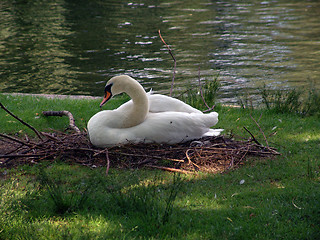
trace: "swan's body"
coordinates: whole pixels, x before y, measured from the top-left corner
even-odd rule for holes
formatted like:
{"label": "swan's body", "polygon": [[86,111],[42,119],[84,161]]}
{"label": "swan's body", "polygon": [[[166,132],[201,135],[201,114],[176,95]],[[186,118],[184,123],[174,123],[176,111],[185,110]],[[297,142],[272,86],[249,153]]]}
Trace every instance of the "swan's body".
{"label": "swan's body", "polygon": [[[200,110],[196,109],[185,103],[180,100],[174,98],[159,94],[152,94],[152,92],[147,93],[147,94],[149,105],[149,112],[152,113],[167,112],[171,111],[176,112],[197,113],[202,113]],[[132,108],[133,101],[131,100],[130,100],[119,107],[118,110],[127,109]]]}
{"label": "swan's body", "polygon": [[126,75],[122,75],[111,78],[106,85],[106,93],[104,99],[100,105],[101,106],[106,102],[114,95],[124,92],[128,94],[132,99],[115,110],[107,110],[99,112],[92,117],[88,123],[88,130],[91,143],[98,147],[106,147],[120,144],[144,142],[151,142],[172,144],[200,138],[204,136],[220,135],[221,130],[209,129],[218,122],[218,113],[212,112],[208,114],[204,114],[200,111],[179,100],[162,95],[156,94],[146,93],[142,86],[135,80]]}

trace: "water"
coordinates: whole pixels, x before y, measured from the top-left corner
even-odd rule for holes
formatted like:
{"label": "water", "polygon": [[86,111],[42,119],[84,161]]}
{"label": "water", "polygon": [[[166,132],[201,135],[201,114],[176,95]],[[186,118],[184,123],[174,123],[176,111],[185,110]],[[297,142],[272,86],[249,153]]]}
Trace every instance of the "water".
{"label": "water", "polygon": [[320,1],[279,0],[265,1],[249,0],[201,1],[161,1],[157,0],[139,1],[67,0],[45,1],[40,0],[26,1],[1,0],[0,8],[0,92],[9,92],[69,94],[80,94],[102,96],[105,81],[116,74],[128,74],[139,80],[145,87],[163,93],[169,93],[172,76],[173,62],[166,48],[157,34],[160,28],[163,37],[170,46],[177,61],[176,84],[174,90],[175,94],[197,84],[200,74],[200,79],[212,79],[218,75],[222,85],[220,101],[234,104],[240,96],[248,95],[255,98],[258,88],[265,84],[275,88],[295,87],[307,89],[311,86],[320,89]]}

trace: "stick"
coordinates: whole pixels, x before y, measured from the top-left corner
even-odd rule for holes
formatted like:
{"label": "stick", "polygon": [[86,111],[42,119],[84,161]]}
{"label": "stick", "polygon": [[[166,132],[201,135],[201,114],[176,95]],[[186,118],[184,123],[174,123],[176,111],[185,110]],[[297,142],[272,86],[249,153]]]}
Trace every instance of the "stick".
{"label": "stick", "polygon": [[262,146],[257,140],[251,132],[244,126],[243,128],[251,135],[253,141],[257,143],[258,145]]}
{"label": "stick", "polygon": [[188,160],[188,163],[193,165],[193,166],[197,171],[201,168],[199,166],[192,161],[188,154],[189,151],[193,149],[188,149],[185,153],[186,156]]}
{"label": "stick", "polygon": [[140,157],[151,158],[163,160],[168,160],[176,162],[184,162],[184,160],[170,158],[164,157],[164,158],[159,156],[151,155],[153,156],[148,155],[140,154],[122,153],[124,152],[117,151],[117,155],[118,154],[126,156]]}
{"label": "stick", "polygon": [[214,105],[210,108],[206,102],[204,98],[201,84],[200,73],[200,66],[198,69],[198,75],[199,87],[201,96],[204,103],[207,108],[208,109],[203,112],[207,112],[213,110],[213,109],[215,105]]}
{"label": "stick", "polygon": [[108,174],[110,166],[110,162],[109,157],[108,150],[106,147],[106,154],[105,152],[106,156],[106,168],[107,166],[106,171],[106,176],[108,176]]}
{"label": "stick", "polygon": [[81,133],[81,132],[77,126],[75,125],[75,121],[73,116],[71,112],[67,111],[44,111],[41,113],[45,116],[68,116],[69,120],[69,127],[77,133]]}
{"label": "stick", "polygon": [[12,141],[22,144],[26,146],[30,146],[29,147],[33,146],[33,144],[30,144],[16,138],[12,137],[8,135],[2,134],[0,132],[0,137],[6,138]]}
{"label": "stick", "polygon": [[[265,135],[262,129],[258,123],[252,116],[250,113],[250,115],[251,119],[255,122],[263,136],[265,140],[267,146],[269,149],[269,145]],[[261,116],[260,117],[261,119]]]}
{"label": "stick", "polygon": [[36,157],[43,156],[46,154],[11,154],[7,155],[0,155],[0,158],[18,158],[25,157],[23,158],[32,157]]}
{"label": "stick", "polygon": [[178,169],[172,168],[159,166],[151,165],[144,165],[147,167],[155,168],[159,169],[173,172],[177,172],[187,174],[191,174],[194,172]]}
{"label": "stick", "polygon": [[172,80],[170,92],[170,96],[172,96],[172,92],[175,79],[176,65],[176,60],[171,50],[171,49],[164,40],[161,34],[160,30],[158,30],[159,36],[162,42],[164,43],[168,50],[174,62],[173,78]]}
{"label": "stick", "polygon": [[33,131],[34,131],[40,140],[43,140],[40,133],[33,127],[29,124],[25,122],[21,119],[12,113],[0,102],[0,107],[6,111],[6,112],[19,121],[24,125],[28,127]]}

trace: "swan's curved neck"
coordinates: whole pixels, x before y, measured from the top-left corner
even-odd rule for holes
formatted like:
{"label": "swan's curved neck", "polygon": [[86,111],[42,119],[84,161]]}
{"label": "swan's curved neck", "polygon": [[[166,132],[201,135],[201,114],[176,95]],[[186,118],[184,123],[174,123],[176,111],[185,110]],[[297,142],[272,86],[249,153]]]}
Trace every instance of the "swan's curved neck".
{"label": "swan's curved neck", "polygon": [[131,98],[133,102],[133,107],[128,112],[123,122],[123,127],[126,128],[135,126],[141,123],[145,120],[146,116],[149,111],[149,106],[148,99],[146,93],[144,89],[138,82],[134,81],[130,81],[130,83],[126,84],[125,90],[124,92],[128,94]]}

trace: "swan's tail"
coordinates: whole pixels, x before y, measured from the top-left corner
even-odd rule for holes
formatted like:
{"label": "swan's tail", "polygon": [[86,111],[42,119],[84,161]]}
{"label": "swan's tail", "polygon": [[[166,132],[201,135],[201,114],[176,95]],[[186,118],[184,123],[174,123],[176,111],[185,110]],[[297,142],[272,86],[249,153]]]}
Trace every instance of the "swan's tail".
{"label": "swan's tail", "polygon": [[224,132],[224,129],[211,129],[203,135],[203,137],[210,136],[219,136],[220,135],[223,130]]}

